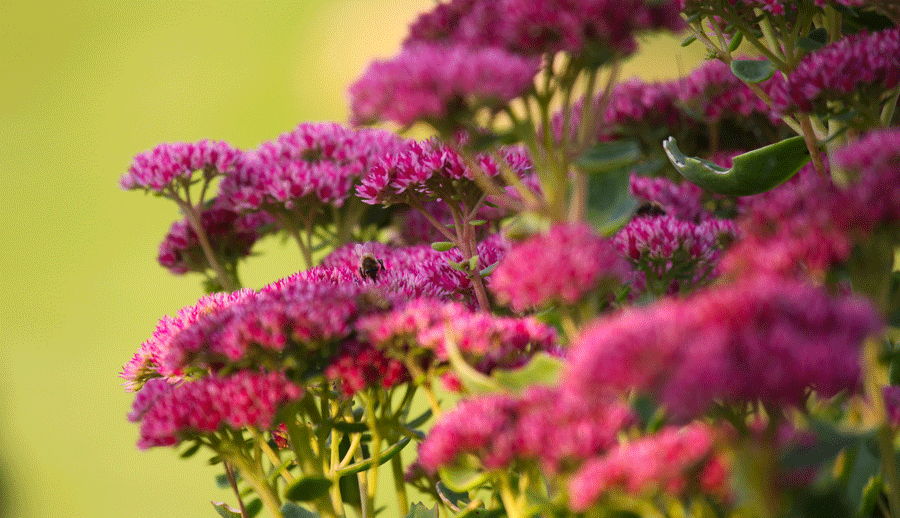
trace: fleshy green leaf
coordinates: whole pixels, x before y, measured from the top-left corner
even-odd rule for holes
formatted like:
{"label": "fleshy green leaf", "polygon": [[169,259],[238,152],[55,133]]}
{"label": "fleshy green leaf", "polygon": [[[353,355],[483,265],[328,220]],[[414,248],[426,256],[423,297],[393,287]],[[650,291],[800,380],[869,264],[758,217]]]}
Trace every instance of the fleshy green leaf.
{"label": "fleshy green leaf", "polygon": [[224,489],[230,489],[231,487],[226,474],[220,474],[215,477],[216,484],[219,488]]}
{"label": "fleshy green leaf", "polygon": [[683,40],[680,44],[682,47],[686,47],[696,41],[696,37],[692,36],[689,36]]}
{"label": "fleshy green leaf", "polygon": [[520,368],[512,370],[496,369],[491,374],[503,387],[519,393],[532,385],[556,385],[559,379],[563,365],[561,360],[540,351],[527,364]]}
{"label": "fleshy green leaf", "polygon": [[748,83],[758,83],[767,80],[772,77],[776,69],[768,60],[732,60],[730,67],[735,76]]}
{"label": "fleshy green leaf", "polygon": [[441,480],[447,488],[451,489],[458,492],[467,492],[477,487],[489,478],[487,474],[482,472],[471,469],[458,467],[444,467],[439,469],[439,475]]}
{"label": "fleshy green leaf", "polygon": [[241,518],[241,515],[239,511],[235,510],[223,502],[211,502],[214,507],[219,515],[223,518]]}
{"label": "fleshy green leaf", "polygon": [[295,502],[300,501],[311,501],[326,494],[332,485],[332,481],[324,477],[318,476],[308,476],[295,481],[287,487],[284,494],[287,499]]}
{"label": "fleshy green leaf", "polygon": [[591,175],[588,179],[588,201],[587,220],[603,235],[611,235],[624,225],[631,217],[638,204],[636,200],[629,193],[630,168],[623,168],[617,171],[601,175]]}
{"label": "fleshy green leaf", "polygon": [[613,171],[636,163],[641,157],[641,150],[638,143],[630,140],[620,140],[622,141],[603,142],[596,144],[583,155],[575,160],[575,165],[586,173],[595,174]]}
{"label": "fleshy green leaf", "polygon": [[191,457],[196,454],[199,450],[201,446],[201,442],[196,442],[189,447],[179,455],[181,459],[186,459]]}
{"label": "fleshy green leaf", "polygon": [[688,157],[681,153],[673,137],[669,137],[662,145],[676,170],[689,181],[709,192],[734,196],[746,196],[765,192],[779,185],[790,178],[811,159],[802,136],[796,136],[777,143],[736,156],[733,160],[733,167],[729,169],[703,159]]}
{"label": "fleshy green leaf", "polygon": [[479,273],[481,277],[485,277],[489,275],[494,271],[499,264],[499,260],[481,270]]}
{"label": "fleshy green leaf", "polygon": [[245,505],[245,509],[249,518],[252,518],[258,515],[262,509],[263,505],[261,500],[258,498],[254,498]]}
{"label": "fleshy green leaf", "polygon": [[280,510],[284,518],[319,518],[318,514],[288,501],[287,503],[283,504]]}
{"label": "fleshy green leaf", "polygon": [[455,244],[451,242],[445,242],[435,242],[430,245],[435,251],[442,252],[448,251],[454,248]]}
{"label": "fleshy green leaf", "polygon": [[432,509],[426,508],[423,503],[413,503],[408,514],[404,518],[438,518],[439,516],[437,505]]}
{"label": "fleshy green leaf", "polygon": [[469,222],[470,225],[475,226],[480,226],[485,224],[488,222],[485,220],[481,219],[479,220],[473,220]]}
{"label": "fleshy green leaf", "polygon": [[457,492],[447,487],[442,481],[438,481],[435,486],[438,495],[445,504],[452,509],[457,512],[462,508],[469,504],[470,500],[467,492]]}
{"label": "fleshy green leaf", "polygon": [[805,51],[810,52],[820,49],[826,45],[829,37],[827,29],[823,27],[819,27],[810,31],[807,36],[799,39],[797,43],[799,47]]}
{"label": "fleshy green leaf", "polygon": [[737,50],[743,40],[743,32],[737,32],[729,44],[728,48],[727,48],[729,52],[733,52]]}

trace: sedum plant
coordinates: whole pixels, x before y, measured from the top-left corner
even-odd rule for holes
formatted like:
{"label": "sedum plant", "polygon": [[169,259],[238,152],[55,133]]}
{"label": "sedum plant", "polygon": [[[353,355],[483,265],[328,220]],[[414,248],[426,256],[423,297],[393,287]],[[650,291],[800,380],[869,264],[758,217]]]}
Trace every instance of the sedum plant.
{"label": "sedum plant", "polygon": [[[120,373],[135,399],[128,419],[138,425],[138,448],[170,447],[222,466],[219,484],[234,491],[232,502],[213,504],[222,517],[373,517],[394,512],[407,517],[900,517],[900,252],[900,127],[895,109],[900,91],[900,17],[889,0],[718,0],[453,0],[439,3],[413,23],[397,56],[372,63],[350,88],[350,123],[304,123],[255,149],[239,150],[224,142],[166,143],[137,155],[120,185],[171,199],[184,214],[160,244],[159,263],[176,275],[200,274],[209,295],[164,317]],[[656,83],[618,77],[642,34],[658,31],[681,32],[708,48],[710,61],[680,79]],[[305,260],[303,270],[256,290],[241,287],[239,272],[257,240],[272,233],[296,242]],[[430,128],[434,136],[422,141],[400,136],[412,126]]]}

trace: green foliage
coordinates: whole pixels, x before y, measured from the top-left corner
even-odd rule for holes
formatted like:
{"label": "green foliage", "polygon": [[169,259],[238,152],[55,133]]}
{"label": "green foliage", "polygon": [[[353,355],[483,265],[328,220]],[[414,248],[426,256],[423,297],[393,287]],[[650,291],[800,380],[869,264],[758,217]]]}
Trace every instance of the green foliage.
{"label": "green foliage", "polygon": [[415,503],[411,505],[410,512],[404,518],[438,518],[439,516],[438,510],[436,505],[433,509],[429,509],[421,503]]}
{"label": "green foliage", "polygon": [[774,75],[776,68],[768,60],[732,60],[730,67],[735,76],[748,83],[759,83],[768,80]]}
{"label": "green foliage", "polygon": [[326,478],[318,476],[308,476],[295,481],[287,487],[284,494],[287,499],[295,502],[302,501],[312,501],[322,496],[326,495],[333,482]]}

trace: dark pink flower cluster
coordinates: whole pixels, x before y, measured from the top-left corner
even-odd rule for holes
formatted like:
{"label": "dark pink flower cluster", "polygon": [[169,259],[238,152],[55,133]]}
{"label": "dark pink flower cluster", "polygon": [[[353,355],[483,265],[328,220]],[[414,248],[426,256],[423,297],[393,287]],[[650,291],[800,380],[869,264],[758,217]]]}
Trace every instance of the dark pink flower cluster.
{"label": "dark pink flower cluster", "polygon": [[359,178],[367,172],[377,158],[400,147],[403,140],[390,132],[374,129],[349,129],[335,123],[302,123],[292,131],[283,134],[273,141],[265,142],[252,152],[247,152],[237,164],[234,172],[226,177],[220,188],[221,195],[240,210],[256,210],[267,207],[298,208],[313,201],[340,207],[352,193]]}
{"label": "dark pink flower cluster", "polygon": [[[760,7],[773,15],[778,16],[784,15],[788,13],[794,15],[799,4],[793,1],[786,2],[783,0],[730,0],[725,6],[736,6],[747,8]],[[814,0],[814,6],[822,7],[829,3],[853,7],[861,6],[865,4],[867,0]],[[680,0],[681,8],[683,11],[687,8],[695,8],[703,5],[703,1],[691,0]]]}
{"label": "dark pink flower cluster", "polygon": [[900,222],[900,128],[889,128],[871,132],[856,142],[839,149],[834,156],[835,163],[855,175],[854,182],[849,188],[849,195],[853,201],[854,213],[860,226],[867,229],[879,225],[890,225]]}
{"label": "dark pink flower cluster", "polygon": [[669,215],[636,217],[619,231],[613,239],[620,253],[628,259],[639,273],[638,277],[649,284],[658,280],[664,281],[667,294],[703,282],[714,270],[721,256],[723,249],[735,239],[738,233],[736,225],[730,220],[710,219],[697,223],[681,220]]}
{"label": "dark pink flower cluster", "polygon": [[237,428],[251,426],[264,430],[271,428],[276,411],[285,404],[300,398],[304,392],[303,388],[287,380],[283,374],[246,371],[240,371],[227,377],[209,376],[192,381],[186,381],[173,385],[159,378],[148,381],[137,395],[129,420],[140,423],[140,439],[137,446],[142,449],[157,446],[172,446],[195,433],[207,433],[217,431],[223,426]]}
{"label": "dark pink flower cluster", "polygon": [[392,59],[373,62],[349,90],[351,117],[354,125],[390,120],[406,126],[420,120],[433,121],[446,118],[461,109],[476,110],[483,106],[492,107],[501,106],[522,95],[531,87],[539,65],[539,59],[514,55],[500,48],[488,47],[475,48],[459,45],[424,43],[408,46]]}
{"label": "dark pink flower cluster", "polygon": [[[253,246],[260,236],[261,227],[274,223],[271,217],[264,213],[243,215],[226,208],[211,208],[201,212],[200,221],[211,247],[218,257],[226,262],[234,262],[251,254]],[[193,228],[185,218],[172,224],[159,248],[158,263],[174,274],[179,275],[189,272],[206,272],[210,267]]]}
{"label": "dark pink flower cluster", "polygon": [[683,26],[675,1],[647,2],[640,0],[451,0],[422,15],[411,28],[405,46],[425,42],[449,42],[476,47],[501,47],[518,54],[537,55],[562,51],[576,54],[600,48],[622,55],[630,54],[636,49],[635,32],[662,30],[679,31]]}
{"label": "dark pink flower cluster", "polygon": [[[729,66],[717,60],[706,62],[692,71],[689,75],[678,80],[675,84],[677,95],[684,111],[692,114],[707,123],[721,121],[727,118],[745,118],[755,114],[764,114],[772,120],[778,120],[777,115],[739,79],[734,75]],[[760,88],[767,92],[784,84],[779,74],[759,84]]]}
{"label": "dark pink flower cluster", "polygon": [[892,385],[883,388],[883,395],[885,402],[888,423],[895,428],[900,428],[900,386]]}
{"label": "dark pink flower cluster", "polygon": [[716,495],[727,494],[727,474],[722,464],[723,460],[714,458],[713,449],[713,431],[705,425],[693,424],[682,428],[670,427],[652,435],[621,444],[604,456],[590,460],[569,481],[568,491],[570,507],[576,511],[585,511],[604,494],[613,489],[619,488],[631,494],[640,495],[656,491],[662,491],[668,494],[681,494],[692,481],[699,482],[700,489],[709,494]]}
{"label": "dark pink flower cluster", "polygon": [[703,197],[705,193],[701,188],[689,182],[684,182],[677,184],[666,178],[658,178],[644,177],[633,174],[630,178],[629,190],[632,196],[647,202],[655,202],[664,213],[682,221],[699,222],[710,219],[714,216],[703,207]]}
{"label": "dark pink flower cluster", "polygon": [[760,400],[768,406],[802,406],[810,388],[827,397],[844,390],[852,391],[857,388],[859,374],[858,349],[864,338],[880,329],[881,321],[874,309],[861,299],[845,296],[832,296],[820,288],[799,282],[772,277],[743,279],[738,284],[721,286],[678,300],[664,300],[648,308],[629,310],[601,320],[586,330],[570,352],[566,383],[586,397],[598,397],[631,389],[655,395],[677,418],[693,418],[703,413],[715,401],[734,403]]}
{"label": "dark pink flower cluster", "polygon": [[257,292],[252,292],[223,310],[204,317],[172,338],[161,369],[164,374],[179,374],[187,368],[201,368],[215,370],[228,365],[257,365],[276,370],[281,367],[280,354],[293,355],[301,369],[316,362],[318,354],[328,358],[332,351],[330,346],[349,336],[352,331],[352,323],[359,311],[357,299],[362,290],[358,286],[311,282],[298,277],[292,280],[270,285]]}
{"label": "dark pink flower cluster", "polygon": [[461,304],[422,299],[413,301],[389,312],[360,318],[356,325],[360,338],[402,357],[412,348],[429,352],[439,364],[449,361],[447,342],[451,339],[465,359],[477,369],[486,373],[499,366],[511,367],[521,365],[537,351],[551,349],[556,342],[556,334],[552,328],[531,318],[515,318],[501,317],[488,313],[471,311]]}
{"label": "dark pink flower cluster", "polygon": [[[410,142],[401,151],[383,156],[362,179],[361,185],[357,189],[357,195],[367,204],[423,203],[426,199],[441,198],[447,204],[446,198],[462,189],[477,188],[474,183],[475,173],[468,167],[461,156],[436,139],[422,142]],[[502,151],[501,157],[518,176],[527,176],[533,165],[522,147],[513,147]],[[492,157],[482,155],[475,158],[484,173],[493,176],[499,175],[499,165]]]}
{"label": "dark pink flower cluster", "polygon": [[[230,293],[216,293],[202,297],[196,304],[179,309],[174,317],[165,316],[159,321],[151,338],[144,342],[131,360],[123,368],[123,372],[119,375],[126,380],[125,386],[132,390],[139,388],[149,379],[160,375],[164,372],[162,368],[163,360],[168,353],[173,337],[185,329],[191,326],[201,319],[217,313],[240,301],[251,294],[253,290],[246,289]],[[178,381],[181,377],[168,377],[173,381]]]}
{"label": "dark pink flower cluster", "polygon": [[816,276],[848,258],[852,249],[856,225],[853,221],[865,211],[853,203],[852,198],[834,184],[828,176],[817,174],[809,164],[786,183],[766,193],[741,199],[740,206],[742,214],[737,221],[743,237],[723,258],[721,267],[724,271],[757,274],[775,274],[789,276]]}
{"label": "dark pink flower cluster", "polygon": [[[320,267],[308,271],[317,273],[320,269],[331,270],[342,279],[358,284],[368,285],[372,283],[380,294],[389,300],[398,303],[420,298],[461,302],[473,307],[476,303],[470,279],[462,272],[452,268],[448,261],[461,262],[463,257],[457,248],[446,252],[437,252],[429,245],[420,245],[397,247],[379,243],[366,243],[365,245],[374,257],[384,263],[385,269],[379,273],[375,282],[361,278],[359,274],[360,256],[356,244],[349,244],[337,249],[324,259]],[[507,245],[502,236],[496,234],[477,244],[476,250],[479,257],[479,269],[499,261],[506,253]]]}
{"label": "dark pink flower cluster", "polygon": [[683,116],[677,105],[678,100],[675,82],[645,82],[637,78],[633,78],[616,84],[612,91],[606,108],[604,133],[617,134],[622,127],[632,127],[646,124],[651,127],[658,126],[673,128],[680,122]]}
{"label": "dark pink flower cluster", "polygon": [[557,224],[546,233],[537,235],[512,247],[489,278],[489,287],[500,303],[510,305],[514,311],[519,312],[541,306],[554,301],[572,305],[602,284],[608,290],[622,284],[629,272],[628,264],[620,256],[611,240],[599,236],[589,226],[581,224]]}
{"label": "dark pink flower cluster", "polygon": [[850,35],[806,56],[789,75],[786,82],[776,85],[771,93],[775,109],[788,112],[797,110],[807,113],[816,113],[826,111],[830,101],[844,101],[851,105],[854,99],[867,103],[880,98],[882,94],[896,87],[900,80],[900,27],[896,27],[870,34]]}
{"label": "dark pink flower cluster", "polygon": [[565,471],[586,459],[603,453],[616,445],[618,432],[635,423],[635,417],[628,407],[617,402],[581,399],[559,388],[531,387],[522,396],[500,395],[485,396],[463,401],[436,424],[419,447],[417,464],[427,472],[434,473],[440,467],[453,465],[465,454],[475,454],[487,470],[507,468],[516,459],[530,459],[539,461],[544,469],[550,472]]}
{"label": "dark pink flower cluster", "polygon": [[203,140],[195,143],[163,143],[150,150],[136,155],[128,172],[120,180],[121,187],[126,190],[140,188],[158,192],[162,192],[171,187],[174,181],[178,179],[189,181],[195,171],[207,171],[217,174],[230,174],[242,153],[225,142]]}
{"label": "dark pink flower cluster", "polygon": [[345,396],[351,397],[356,393],[370,387],[380,387],[384,389],[389,389],[401,383],[409,380],[409,374],[402,362],[396,359],[387,357],[384,352],[370,345],[352,341],[343,344],[342,349],[326,369],[325,374],[327,378],[338,385]]}

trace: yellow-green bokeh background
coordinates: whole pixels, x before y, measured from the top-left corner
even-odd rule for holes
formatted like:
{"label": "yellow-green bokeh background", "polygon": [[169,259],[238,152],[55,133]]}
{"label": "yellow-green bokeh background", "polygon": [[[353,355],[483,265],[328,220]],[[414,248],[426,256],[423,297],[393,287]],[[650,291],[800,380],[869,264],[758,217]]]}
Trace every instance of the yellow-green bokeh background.
{"label": "yellow-green bokeh background", "polygon": [[[239,147],[253,147],[307,120],[346,120],[345,88],[372,58],[393,55],[414,15],[433,4],[433,0],[153,1],[0,2],[0,168],[4,198],[0,208],[0,338],[0,517],[213,517],[209,500],[231,500],[230,494],[213,486],[214,470],[197,459],[181,462],[172,450],[136,451],[137,429],[125,420],[131,397],[122,390],[117,374],[142,341],[150,335],[158,318],[194,301],[202,292],[196,278],[170,276],[154,262],[158,243],[178,214],[171,202],[117,189],[117,182],[135,154],[164,141],[224,139]],[[683,49],[668,42],[626,66],[623,77],[669,78],[694,67],[702,56],[698,48]],[[295,250],[272,241],[263,243],[264,256],[251,259],[242,272],[247,285],[256,287],[290,273],[301,263]]]}

